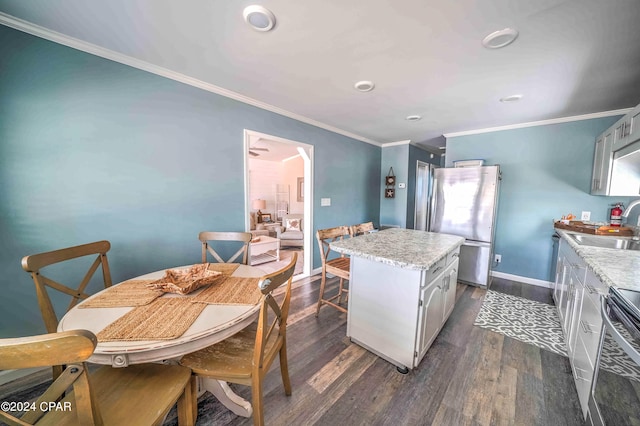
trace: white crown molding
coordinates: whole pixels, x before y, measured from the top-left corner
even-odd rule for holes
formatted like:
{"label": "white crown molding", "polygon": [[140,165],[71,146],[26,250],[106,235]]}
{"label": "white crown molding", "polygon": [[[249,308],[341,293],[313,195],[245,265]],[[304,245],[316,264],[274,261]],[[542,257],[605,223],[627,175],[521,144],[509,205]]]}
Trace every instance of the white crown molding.
{"label": "white crown molding", "polygon": [[373,145],[380,147],[381,143],[364,137],[317,121],[312,119],[254,99],[209,83],[167,69],[78,39],[59,33],[1,12],[0,13],[0,24],[65,46],[148,72],[167,78],[253,106],[335,133]]}
{"label": "white crown molding", "polygon": [[396,146],[407,145],[411,144],[411,141],[410,140],[406,140],[404,141],[400,141],[385,143],[381,144],[382,148],[386,148]]}
{"label": "white crown molding", "polygon": [[511,125],[474,130],[448,133],[442,134],[446,138],[479,134],[508,130],[547,125],[558,124],[593,119],[627,114],[633,108],[622,109],[602,112],[576,116],[545,120]]}
{"label": "white crown molding", "polygon": [[521,276],[506,273],[495,271],[491,271],[491,276],[506,279],[513,281],[532,285],[537,286],[549,288],[553,288],[554,283],[552,282],[537,279]]}

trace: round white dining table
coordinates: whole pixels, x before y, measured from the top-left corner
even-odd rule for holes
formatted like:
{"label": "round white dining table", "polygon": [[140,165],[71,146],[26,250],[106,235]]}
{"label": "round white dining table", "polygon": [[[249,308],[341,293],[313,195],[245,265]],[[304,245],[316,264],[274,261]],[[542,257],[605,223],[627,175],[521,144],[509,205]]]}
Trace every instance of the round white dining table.
{"label": "round white dining table", "polygon": [[[177,360],[184,355],[204,348],[228,338],[250,325],[256,318],[261,304],[252,305],[208,304],[202,312],[182,336],[168,340],[118,341],[99,342],[88,362],[116,367],[125,367],[129,365],[150,362],[169,362]],[[58,332],[79,329],[85,329],[97,334],[106,327],[133,309],[133,307],[116,307],[80,308],[80,303],[65,314],[58,324]],[[215,380],[203,379],[200,384],[201,389],[209,390],[226,406],[235,413],[249,418],[252,412],[251,404],[233,392],[225,382]],[[238,277],[260,277],[266,274],[259,268],[247,265],[240,265],[231,276]],[[160,279],[165,275],[165,269],[126,280],[143,280]],[[185,297],[168,293],[161,297]],[[189,269],[190,265],[170,269]],[[100,294],[100,292],[83,301],[88,301]]]}

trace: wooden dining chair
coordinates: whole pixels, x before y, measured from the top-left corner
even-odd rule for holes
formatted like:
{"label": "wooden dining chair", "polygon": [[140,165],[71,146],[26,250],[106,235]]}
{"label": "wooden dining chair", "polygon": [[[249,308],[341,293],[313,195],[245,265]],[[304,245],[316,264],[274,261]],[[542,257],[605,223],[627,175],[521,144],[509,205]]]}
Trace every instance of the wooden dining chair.
{"label": "wooden dining chair", "polygon": [[160,425],[171,408],[177,403],[179,425],[192,425],[196,422],[191,408],[195,398],[195,382],[189,369],[178,365],[152,364],[140,364],[122,368],[102,367],[90,373],[85,362],[92,354],[97,344],[96,336],[88,330],[75,330],[64,332],[17,338],[0,339],[0,370],[24,369],[66,364],[64,371],[22,415],[0,410],[0,423],[14,425]]}
{"label": "wooden dining chair", "polygon": [[[207,263],[207,253],[212,255],[216,262],[221,263],[233,263],[242,254],[241,264],[247,265],[248,261],[248,247],[252,237],[252,234],[248,232],[210,232],[204,231],[199,233],[199,239],[202,243],[202,263]],[[242,245],[228,260],[224,260],[216,250],[212,247],[211,242],[215,241],[233,241],[242,243]]]}
{"label": "wooden dining chair", "polygon": [[363,235],[375,229],[374,228],[373,222],[365,222],[367,223],[356,224],[358,225],[353,225],[349,227],[350,235],[352,237]]}
{"label": "wooden dining chair", "polygon": [[[350,259],[344,255],[340,255],[340,257],[331,259],[329,258],[331,253],[330,243],[341,240],[346,236],[350,235],[349,227],[345,226],[340,226],[333,228],[318,230],[316,236],[319,245],[322,264],[322,271],[320,291],[319,296],[316,313],[316,318],[319,314],[320,309],[323,304],[331,306],[343,312],[347,313],[347,308],[341,305],[343,293],[348,295],[348,290],[344,286],[344,280],[350,280]],[[340,278],[339,285],[338,294],[327,299],[324,298],[324,294],[326,282],[326,276],[327,272]],[[337,304],[333,301],[337,299]]]}
{"label": "wooden dining chair", "polygon": [[[263,295],[256,329],[248,328],[214,345],[187,355],[181,359],[180,364],[191,369],[194,374],[207,378],[251,386],[252,390],[252,404],[254,425],[264,425],[263,392],[264,378],[276,356],[279,355],[280,367],[285,394],[289,396],[292,392],[288,369],[286,342],[286,329],[291,293],[291,284],[298,253],[293,253],[291,262],[281,270],[261,277],[258,284]],[[286,283],[286,287],[283,295],[279,294],[280,304],[273,295],[274,290]]]}
{"label": "wooden dining chair", "polygon": [[[110,250],[110,241],[100,241],[22,257],[22,268],[30,274],[35,284],[38,302],[47,332],[52,333],[56,332],[59,321],[46,287],[52,288],[71,297],[70,302],[65,312],[69,311],[80,301],[90,296],[85,291],[87,286],[99,267],[101,267],[104,287],[108,289],[112,284],[111,276],[106,253]],[[65,285],[43,274],[42,269],[46,267],[86,256],[96,256],[94,260],[76,288],[70,285]]]}

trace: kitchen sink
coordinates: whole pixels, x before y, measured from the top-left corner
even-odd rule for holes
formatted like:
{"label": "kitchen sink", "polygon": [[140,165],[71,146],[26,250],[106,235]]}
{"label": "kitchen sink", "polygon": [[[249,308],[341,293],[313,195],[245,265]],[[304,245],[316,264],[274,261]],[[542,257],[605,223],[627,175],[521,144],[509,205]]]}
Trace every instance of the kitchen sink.
{"label": "kitchen sink", "polygon": [[577,244],[605,248],[621,249],[626,250],[640,250],[640,241],[624,238],[620,238],[605,236],[598,236],[575,234],[568,234]]}

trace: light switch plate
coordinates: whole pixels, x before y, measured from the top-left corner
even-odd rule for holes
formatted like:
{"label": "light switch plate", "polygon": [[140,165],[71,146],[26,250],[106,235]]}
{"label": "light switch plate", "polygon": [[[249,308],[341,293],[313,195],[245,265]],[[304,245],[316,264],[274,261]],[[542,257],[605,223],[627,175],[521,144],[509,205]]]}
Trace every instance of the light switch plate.
{"label": "light switch plate", "polygon": [[321,198],[321,206],[331,206],[331,198]]}
{"label": "light switch plate", "polygon": [[399,183],[398,186],[399,189],[405,189],[406,185],[405,183]]}
{"label": "light switch plate", "polygon": [[591,212],[589,211],[582,211],[581,216],[581,220],[584,221],[589,221],[590,219]]}

